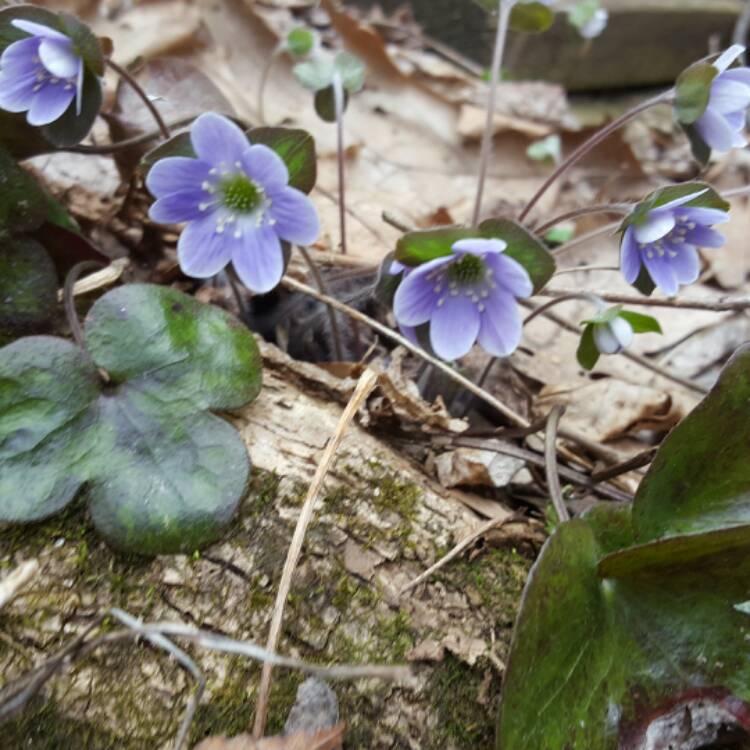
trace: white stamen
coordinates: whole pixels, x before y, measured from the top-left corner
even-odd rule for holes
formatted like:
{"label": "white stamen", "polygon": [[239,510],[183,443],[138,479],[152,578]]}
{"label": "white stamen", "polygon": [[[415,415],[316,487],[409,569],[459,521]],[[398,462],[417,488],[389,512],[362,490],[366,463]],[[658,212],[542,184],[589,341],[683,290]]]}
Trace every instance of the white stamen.
{"label": "white stamen", "polygon": [[480,312],[484,312],[486,308],[484,304],[480,303],[478,306],[479,313]]}
{"label": "white stamen", "polygon": [[239,228],[237,229],[236,229],[233,236],[234,236],[234,238],[238,239],[242,237],[242,232]]}
{"label": "white stamen", "polygon": [[444,305],[445,301],[445,296],[438,301],[437,306],[440,307]]}
{"label": "white stamen", "polygon": [[210,204],[204,202],[200,202],[198,206],[200,212],[201,211],[202,212],[207,210]]}

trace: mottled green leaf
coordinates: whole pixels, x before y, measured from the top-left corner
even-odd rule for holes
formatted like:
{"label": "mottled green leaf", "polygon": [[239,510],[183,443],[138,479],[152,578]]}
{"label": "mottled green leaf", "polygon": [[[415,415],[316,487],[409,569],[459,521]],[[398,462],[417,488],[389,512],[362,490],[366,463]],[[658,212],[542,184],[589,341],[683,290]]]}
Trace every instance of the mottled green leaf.
{"label": "mottled green leaf", "polygon": [[54,264],[40,243],[28,238],[0,240],[0,345],[18,336],[48,331],[57,312],[58,306],[57,296],[58,280]]}
{"label": "mottled green leaf", "polygon": [[395,255],[396,260],[408,266],[415,266],[452,254],[452,244],[460,240],[478,236],[478,232],[461,227],[447,227],[443,228],[413,231],[405,234],[398,240]]}
{"label": "mottled green leaf", "polygon": [[275,127],[254,128],[247,132],[251,142],[266,145],[277,153],[284,161],[289,172],[289,184],[305,193],[310,193],[315,185],[317,177],[317,161],[315,141],[312,135],[305,130]]}
{"label": "mottled green leaf", "polygon": [[[85,484],[93,522],[114,546],[146,554],[190,551],[215,539],[237,507],[248,479],[249,461],[242,439],[230,425],[207,411],[233,409],[250,402],[260,391],[260,358],[254,336],[226,312],[200,303],[176,290],[150,285],[131,285],[108,293],[95,304],[83,325],[88,354],[64,340],[41,336],[22,339],[0,349],[0,522],[26,522],[45,517],[64,507]],[[107,369],[106,382],[99,373]]]}
{"label": "mottled green leaf", "polygon": [[633,518],[638,540],[644,542],[672,535],[712,530],[750,523],[750,461],[747,456],[750,443],[750,347],[744,347],[738,351],[724,370],[716,386],[694,411],[672,431],[661,447],[638,491],[634,505]]}

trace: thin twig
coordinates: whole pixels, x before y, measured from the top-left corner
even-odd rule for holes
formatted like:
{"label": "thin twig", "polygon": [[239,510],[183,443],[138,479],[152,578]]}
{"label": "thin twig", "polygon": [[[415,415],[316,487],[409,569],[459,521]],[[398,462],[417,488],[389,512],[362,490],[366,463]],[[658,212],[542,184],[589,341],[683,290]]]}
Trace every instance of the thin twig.
{"label": "thin twig", "polygon": [[[597,305],[597,299],[594,295],[587,292],[570,292],[562,295],[540,306],[532,308],[534,310],[523,320],[523,326],[525,327],[536,318],[547,313],[548,310],[567,301],[580,300],[589,302],[595,306]],[[532,307],[530,304],[525,306]]]}
{"label": "thin twig", "polygon": [[[344,358],[341,334],[336,313],[332,308],[326,306],[332,334],[335,355],[337,362],[343,362]],[[319,292],[323,294],[328,294],[325,284],[319,270],[309,254],[308,249],[298,244],[298,248],[314,280]]]}
{"label": "thin twig", "polygon": [[495,116],[497,92],[501,74],[501,67],[509,25],[510,16],[515,0],[498,0],[498,22],[491,67],[491,76],[485,126],[483,134],[481,148],[477,192],[472,217],[472,226],[476,227],[479,222],[488,168],[491,157],[494,133],[494,120]]}
{"label": "thin twig", "polygon": [[105,62],[113,70],[128,83],[150,112],[156,123],[162,136],[165,140],[170,138],[171,133],[158,110],[152,101],[131,73],[125,68],[116,63],[108,57]]}
{"label": "thin twig", "polygon": [[[490,394],[444,362],[438,359],[393,330],[361,312],[329,296],[320,294],[310,287],[286,275],[281,283],[288,288],[306,295],[326,304],[363,323],[378,333],[403,347],[437,369],[496,410],[515,426],[529,427],[529,422]],[[584,436],[568,430],[560,431],[560,436],[564,439],[576,443],[608,463],[616,463],[619,459],[617,454],[589,440]],[[573,461],[586,468],[591,468],[591,464],[562,446],[559,451],[566,458]]]}
{"label": "thin twig", "polygon": [[563,222],[588,215],[605,213],[622,214],[627,214],[632,210],[633,204],[609,204],[597,205],[575,209],[560,215],[536,227],[533,231],[538,235],[543,235],[546,231]]}
{"label": "thin twig", "polygon": [[337,162],[339,201],[339,216],[341,251],[345,256],[347,253],[346,216],[346,184],[345,161],[344,134],[344,90],[340,74],[336,71],[333,78],[333,84],[337,133]]}
{"label": "thin twig", "polygon": [[553,275],[556,276],[580,272],[596,272],[600,271],[619,272],[621,268],[613,266],[579,266],[577,267],[573,267],[556,270]]}
{"label": "thin twig", "polygon": [[591,479],[595,482],[600,482],[615,478],[629,472],[650,464],[653,460],[659,448],[651,448],[619,464],[592,473]]}
{"label": "thin twig", "polygon": [[[371,370],[367,368],[360,378],[356,388],[341,416],[334,435],[330,439],[307,492],[287,555],[281,578],[272,616],[267,645],[267,651],[275,651],[279,640],[285,607],[292,581],[302,549],[307,528],[312,519],[316,501],[326,476],[333,462],[344,435],[359,409],[377,383],[377,375]],[[253,733],[256,738],[262,738],[265,728],[271,682],[272,666],[267,662],[263,667],[258,695]]]}
{"label": "thin twig", "polygon": [[[534,466],[545,468],[545,461],[544,457],[533,451],[523,448],[511,443],[507,443],[492,439],[465,437],[460,435],[444,438],[433,438],[433,445],[439,446],[444,445],[464,447],[485,450],[521,459]],[[559,470],[560,476],[569,482],[582,487],[609,499],[619,502],[630,502],[633,496],[615,487],[602,483],[594,483],[589,476],[568,467],[560,465]]]}
{"label": "thin twig", "polygon": [[573,248],[592,240],[608,234],[612,234],[618,230],[622,222],[614,222],[602,226],[589,232],[574,238],[564,244],[552,249],[551,252],[557,256]]}
{"label": "thin twig", "polygon": [[[680,299],[668,299],[654,298],[632,295],[622,295],[603,292],[593,292],[594,295],[608,302],[619,304],[694,310],[702,310],[716,312],[741,312],[750,309],[750,297],[732,299],[722,299],[712,302],[706,302],[698,300]],[[569,294],[567,290],[551,289],[545,289],[539,292],[539,296],[561,298]]]}
{"label": "thin twig", "polygon": [[81,274],[91,270],[100,269],[105,265],[97,261],[81,261],[73,266],[66,276],[63,291],[63,298],[65,314],[73,337],[77,345],[83,349],[84,344],[82,328],[76,310],[74,298],[74,288]]}
{"label": "thin twig", "polygon": [[[653,372],[664,378],[702,395],[707,393],[708,389],[690,380],[686,379],[674,374],[662,367],[639,355],[633,353],[626,350],[621,353],[622,356],[632,361],[640,366]],[[582,335],[580,327],[571,323],[552,312],[543,312],[544,316],[562,328],[578,336]],[[521,299],[520,304],[534,311],[538,309],[533,304]]]}
{"label": "thin twig", "polygon": [[479,539],[493,529],[524,519],[523,513],[514,513],[503,519],[495,518],[481,524],[449,552],[428,569],[402,588],[399,593],[400,597],[422,583],[451,561],[457,557],[470,547]]}
{"label": "thin twig", "polygon": [[581,145],[561,163],[547,179],[526,205],[519,216],[519,221],[523,222],[552,184],[568,170],[576,164],[588,153],[631,120],[646,110],[656,105],[669,102],[674,95],[673,90],[669,90],[636,106],[605,126]]}
{"label": "thin twig", "polygon": [[192,675],[196,682],[196,689],[188,703],[183,720],[180,725],[174,744],[174,750],[182,750],[187,740],[191,724],[206,685],[205,678],[198,667],[188,654],[174,644],[161,633],[143,629],[143,623],[122,610],[113,607],[109,613],[125,625],[143,636],[155,646],[166,651]]}
{"label": "thin twig", "polygon": [[383,221],[399,231],[406,233],[413,231],[413,228],[401,221],[391,213],[387,211],[383,211],[381,215]]}
{"label": "thin twig", "polygon": [[557,514],[560,523],[570,520],[570,516],[563,499],[558,470],[556,448],[559,423],[565,409],[562,405],[557,405],[552,408],[548,417],[545,435],[545,465],[548,488],[552,502]]}

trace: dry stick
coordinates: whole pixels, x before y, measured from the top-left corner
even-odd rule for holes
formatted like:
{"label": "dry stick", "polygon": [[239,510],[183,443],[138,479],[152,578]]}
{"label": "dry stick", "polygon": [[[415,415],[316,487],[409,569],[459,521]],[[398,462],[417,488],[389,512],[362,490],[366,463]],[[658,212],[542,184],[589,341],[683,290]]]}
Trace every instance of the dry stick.
{"label": "dry stick", "polygon": [[557,225],[566,221],[578,218],[587,215],[604,213],[623,214],[629,213],[633,209],[633,204],[609,204],[578,208],[558,216],[542,224],[534,229],[535,234],[540,235]]}
{"label": "dry stick", "polygon": [[106,64],[128,83],[135,92],[141,99],[151,114],[155,121],[163,138],[168,140],[171,134],[169,129],[154,104],[133,76],[123,67],[107,57]]}
{"label": "dry stick", "polygon": [[[312,519],[316,500],[345,433],[360,407],[377,383],[377,376],[374,371],[367,369],[360,378],[354,392],[342,414],[334,434],[329,441],[306,495],[289,549],[283,570],[275,603],[266,650],[275,651],[280,637],[285,605],[291,586],[292,578],[300,556],[307,528]],[[262,738],[265,728],[271,682],[272,666],[265,662],[262,672],[258,696],[253,734],[257,738]]]}
{"label": "dry stick", "polygon": [[652,448],[637,455],[617,465],[592,473],[591,479],[595,482],[600,482],[615,478],[621,475],[650,464],[653,460],[657,452],[658,448]]}
{"label": "dry stick", "polygon": [[185,652],[160,633],[155,633],[142,629],[142,623],[138,620],[122,610],[113,607],[111,614],[122,623],[136,632],[142,635],[155,646],[166,651],[188,671],[195,678],[197,687],[188,703],[183,720],[180,725],[174,744],[174,750],[182,750],[186,743],[191,724],[206,685],[205,678],[196,664]]}
{"label": "dry stick", "polygon": [[[309,296],[328,305],[354,319],[365,324],[373,330],[403,347],[440,371],[473,394],[495,409],[514,425],[524,428],[529,427],[530,423],[496,398],[442,361],[436,358],[391,329],[361,312],[329,296],[320,294],[310,287],[286,275],[281,283],[288,288]],[[563,438],[580,445],[597,457],[609,463],[617,463],[620,457],[615,453],[577,433],[567,430],[560,430],[559,434]],[[588,469],[592,468],[591,464],[562,446],[559,451],[564,457]]]}
{"label": "dry stick", "polygon": [[514,0],[498,0],[498,23],[491,70],[491,78],[487,108],[485,127],[482,140],[477,192],[472,218],[472,226],[478,226],[489,163],[491,157],[493,138],[493,126],[495,114],[497,92],[500,76],[503,55],[508,31],[510,15],[514,4]]}
{"label": "dry stick", "polygon": [[[627,351],[623,351],[621,355],[642,367],[651,371],[665,378],[699,394],[704,395],[709,391],[706,388],[674,374],[645,358]],[[580,327],[573,324],[551,312],[541,312],[541,308],[536,308],[533,304],[523,300],[519,300],[520,304],[533,311],[540,310],[539,314],[547,318],[559,326],[572,333],[578,336],[582,335]],[[563,301],[562,297],[553,302]],[[549,303],[545,307],[550,306]]]}
{"label": "dry stick", "polygon": [[[715,312],[740,312],[750,309],[750,297],[722,300],[714,302],[705,302],[697,300],[648,298],[640,296],[611,294],[603,292],[593,292],[592,294],[608,302],[619,304],[694,310],[703,310]],[[561,298],[569,294],[567,290],[553,289],[546,289],[539,292],[539,296]]]}
{"label": "dry stick", "polygon": [[[327,311],[331,328],[336,360],[343,363],[344,358],[341,333],[335,311],[331,307],[326,306]],[[319,292],[323,294],[327,294],[327,290],[324,282],[319,270],[309,254],[308,249],[298,244],[298,248],[314,280]]]}
{"label": "dry stick", "polygon": [[550,412],[545,433],[545,465],[548,488],[552,502],[560,522],[565,522],[571,519],[563,498],[558,471],[556,450],[557,436],[560,420],[565,411],[563,405],[556,405]]}
{"label": "dry stick", "polygon": [[604,127],[593,136],[582,144],[570,155],[558,167],[544,182],[519,215],[519,222],[523,222],[552,184],[563,174],[593,149],[631,120],[644,111],[656,105],[670,101],[675,93],[671,90],[649,99],[625,113]]}
{"label": "dry stick", "polygon": [[471,533],[442,558],[412,581],[404,586],[399,592],[399,596],[402,596],[429,578],[440,569],[461,554],[480,538],[490,531],[497,527],[501,527],[517,521],[523,520],[524,516],[520,513],[516,513],[504,519],[494,518],[480,525],[476,530]]}
{"label": "dry stick", "polygon": [[579,272],[587,272],[610,271],[619,272],[621,268],[612,266],[579,266],[577,267],[573,267],[555,270],[554,276],[569,274]]}

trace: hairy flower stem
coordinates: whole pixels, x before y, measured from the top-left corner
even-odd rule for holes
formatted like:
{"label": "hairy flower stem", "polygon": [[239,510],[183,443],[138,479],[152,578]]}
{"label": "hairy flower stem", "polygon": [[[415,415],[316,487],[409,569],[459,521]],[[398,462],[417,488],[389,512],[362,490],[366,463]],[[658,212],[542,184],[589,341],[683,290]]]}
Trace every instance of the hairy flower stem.
{"label": "hairy flower stem", "polygon": [[123,67],[108,58],[106,58],[106,64],[131,86],[131,87],[140,98],[153,117],[159,129],[160,133],[164,139],[170,138],[170,131],[154,104],[140,85],[130,73]]}
{"label": "hairy flower stem", "polygon": [[537,317],[545,313],[549,310],[557,305],[568,301],[577,300],[583,300],[589,302],[596,307],[600,307],[600,299],[592,293],[584,292],[579,293],[571,293],[553,299],[537,308],[523,321],[524,327]]}
{"label": "hairy flower stem", "polygon": [[67,321],[76,344],[83,349],[84,345],[83,333],[76,309],[73,291],[76,283],[82,274],[103,268],[105,264],[95,261],[83,261],[74,265],[68,273],[64,281],[63,300],[65,313]]}
{"label": "hairy flower stem", "polygon": [[264,99],[266,87],[273,67],[278,58],[285,48],[285,44],[282,42],[275,47],[268,59],[262,71],[259,85],[257,105],[257,111],[259,123],[262,126],[266,124],[265,115]]}
{"label": "hairy flower stem", "polygon": [[619,214],[623,215],[627,214],[634,208],[633,204],[621,203],[623,204],[607,204],[578,208],[560,215],[536,227],[533,231],[538,235],[542,235],[550,229],[561,223],[578,218],[583,216],[595,214]]}
{"label": "hairy flower stem", "polygon": [[[336,361],[340,362],[344,362],[344,357],[341,334],[336,313],[331,307],[326,306],[330,324]],[[312,259],[306,247],[302,246],[297,246],[299,251],[309,270],[317,288],[320,293],[329,296],[326,286],[318,268]]]}
{"label": "hairy flower stem", "polygon": [[515,0],[499,0],[498,7],[498,23],[493,56],[486,121],[481,146],[478,185],[472,219],[472,226],[478,226],[481,211],[484,191],[489,163],[491,156],[494,131],[493,127],[498,85],[500,80],[502,61],[506,42],[510,16]]}
{"label": "hairy flower stem", "polygon": [[593,149],[626,124],[644,111],[654,106],[672,101],[674,94],[673,89],[645,101],[625,113],[607,125],[582,144],[569,156],[558,167],[547,179],[526,205],[519,216],[519,221],[523,222],[532,210],[547,191],[564,173],[576,164]]}
{"label": "hairy flower stem", "polygon": [[343,127],[344,115],[344,91],[340,74],[336,71],[333,81],[337,134],[337,156],[339,203],[339,216],[341,253],[347,255],[346,220],[346,189],[344,131]]}

